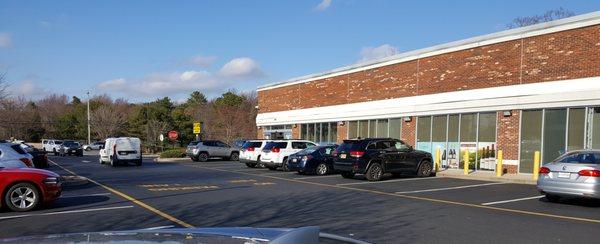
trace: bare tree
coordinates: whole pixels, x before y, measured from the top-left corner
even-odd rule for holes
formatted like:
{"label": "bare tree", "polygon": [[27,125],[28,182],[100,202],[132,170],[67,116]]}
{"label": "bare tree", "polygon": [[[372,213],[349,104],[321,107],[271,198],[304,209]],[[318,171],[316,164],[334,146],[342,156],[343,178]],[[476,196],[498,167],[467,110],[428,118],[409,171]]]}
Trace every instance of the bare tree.
{"label": "bare tree", "polygon": [[9,85],[6,79],[6,72],[2,73],[0,73],[0,101],[5,101],[9,95],[8,89],[9,87]]}
{"label": "bare tree", "polygon": [[113,136],[117,136],[118,134],[123,128],[127,120],[126,114],[121,111],[116,105],[102,105],[97,109],[93,111],[91,118],[90,124],[92,125],[93,133],[95,134],[100,138],[104,139]]}
{"label": "bare tree", "polygon": [[507,24],[507,28],[510,29],[521,27],[528,26],[536,24],[555,20],[570,17],[575,15],[575,13],[571,11],[565,9],[561,7],[561,8],[546,11],[543,15],[535,15],[527,17],[521,17],[513,19],[511,23]]}

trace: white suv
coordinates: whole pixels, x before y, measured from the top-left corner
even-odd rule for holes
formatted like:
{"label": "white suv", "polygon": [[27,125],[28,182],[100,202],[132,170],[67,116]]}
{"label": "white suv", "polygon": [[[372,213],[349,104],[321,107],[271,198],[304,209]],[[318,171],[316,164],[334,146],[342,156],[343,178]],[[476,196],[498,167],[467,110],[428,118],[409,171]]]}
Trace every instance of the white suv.
{"label": "white suv", "polygon": [[240,151],[239,161],[246,164],[247,167],[254,168],[258,166],[260,167],[262,166],[261,157],[260,157],[263,147],[271,140],[247,140],[241,148]]}
{"label": "white suv", "polygon": [[313,142],[305,140],[274,140],[266,144],[261,151],[260,158],[261,162],[270,170],[275,170],[280,167],[284,166],[285,162],[290,155],[310,147],[317,146],[317,144]]}
{"label": "white suv", "polygon": [[43,147],[43,151],[48,152],[53,152],[55,156],[58,155],[61,146],[63,142],[62,140],[48,139],[46,140],[42,140]]}

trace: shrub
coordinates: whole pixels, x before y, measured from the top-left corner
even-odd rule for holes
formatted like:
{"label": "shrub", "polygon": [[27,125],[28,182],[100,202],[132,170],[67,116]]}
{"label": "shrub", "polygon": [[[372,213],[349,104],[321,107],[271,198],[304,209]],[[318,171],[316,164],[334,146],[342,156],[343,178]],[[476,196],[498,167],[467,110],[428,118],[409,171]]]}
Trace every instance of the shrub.
{"label": "shrub", "polygon": [[163,158],[181,158],[185,157],[185,149],[181,148],[182,149],[172,149],[166,150],[160,153],[160,157]]}

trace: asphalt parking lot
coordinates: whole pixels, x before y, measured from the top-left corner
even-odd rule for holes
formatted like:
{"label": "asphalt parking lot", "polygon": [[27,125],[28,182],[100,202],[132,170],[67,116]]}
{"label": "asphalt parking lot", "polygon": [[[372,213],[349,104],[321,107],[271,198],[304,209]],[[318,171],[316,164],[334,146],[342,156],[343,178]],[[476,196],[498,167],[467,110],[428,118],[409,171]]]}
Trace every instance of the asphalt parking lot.
{"label": "asphalt parking lot", "polygon": [[227,161],[154,163],[151,158],[145,158],[143,166],[123,166],[114,168],[98,164],[97,155],[87,155],[83,157],[49,157],[55,164],[49,169],[63,175],[77,175],[89,178],[92,183],[65,187],[62,197],[46,208],[26,213],[0,212],[0,237],[12,237],[43,234],[178,227],[228,227],[239,226],[262,227],[286,227],[319,226],[326,232],[378,243],[483,242],[521,243],[556,242],[595,242],[600,225],[600,205],[598,201],[566,199],[560,203],[549,203],[536,192],[536,186],[438,177],[416,178],[409,176],[389,179],[381,182],[369,182],[363,179],[345,179],[338,175],[316,176],[299,175],[292,172],[270,171],[266,169],[251,169],[240,163]]}

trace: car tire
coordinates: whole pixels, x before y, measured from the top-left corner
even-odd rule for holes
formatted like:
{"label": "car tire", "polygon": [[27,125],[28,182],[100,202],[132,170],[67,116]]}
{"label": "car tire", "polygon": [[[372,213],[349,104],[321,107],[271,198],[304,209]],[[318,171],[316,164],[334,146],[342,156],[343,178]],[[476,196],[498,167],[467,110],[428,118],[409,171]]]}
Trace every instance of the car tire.
{"label": "car tire", "polygon": [[232,152],[229,158],[230,161],[238,161],[239,159],[239,153],[235,152]]}
{"label": "car tire", "polygon": [[89,147],[88,147],[84,150],[89,151],[93,150]]}
{"label": "car tire", "polygon": [[343,178],[353,179],[355,175],[355,173],[351,172],[342,172],[341,175]]}
{"label": "car tire", "polygon": [[255,163],[245,163],[247,167],[252,168],[256,168],[257,164]]}
{"label": "car tire", "polygon": [[319,164],[318,164],[315,170],[315,174],[318,175],[324,175],[328,174],[330,170],[326,163],[321,163]]}
{"label": "car tire", "polygon": [[37,188],[33,184],[29,183],[18,183],[9,188],[4,197],[4,201],[9,209],[16,212],[23,212],[31,210],[38,206],[41,199],[41,195]]}
{"label": "car tire", "polygon": [[419,166],[419,167],[416,174],[419,177],[427,177],[431,175],[433,170],[433,168],[432,164],[428,161],[423,161]]}
{"label": "car tire", "polygon": [[549,194],[545,194],[545,197],[548,202],[550,202],[554,203],[559,201],[560,199],[560,197],[556,195]]}
{"label": "car tire", "polygon": [[200,153],[197,157],[198,159],[198,161],[203,162],[207,162],[209,157],[209,155],[205,152]]}
{"label": "car tire", "polygon": [[370,181],[379,181],[381,180],[384,173],[383,168],[380,163],[372,163],[369,167],[365,175],[366,179]]}
{"label": "car tire", "polygon": [[268,167],[268,169],[273,171],[277,169],[277,167],[273,166],[266,166],[267,169]]}
{"label": "car tire", "polygon": [[287,172],[289,171],[288,162],[287,156],[286,159],[285,157],[282,163],[282,171]]}
{"label": "car tire", "polygon": [[257,159],[256,167],[260,168],[264,168],[265,167],[260,158],[260,156],[258,156]]}

